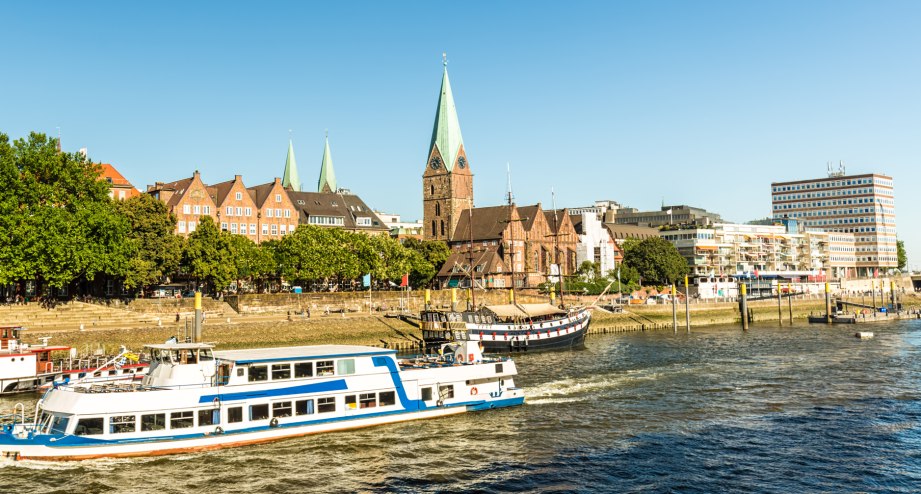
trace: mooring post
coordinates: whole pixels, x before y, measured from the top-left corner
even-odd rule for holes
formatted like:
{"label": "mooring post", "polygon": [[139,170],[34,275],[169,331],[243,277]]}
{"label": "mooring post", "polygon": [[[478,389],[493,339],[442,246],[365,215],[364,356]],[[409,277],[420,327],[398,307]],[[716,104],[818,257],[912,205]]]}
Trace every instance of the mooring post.
{"label": "mooring post", "polygon": [[787,288],[789,319],[789,323],[792,327],[793,321],[792,299],[793,300],[792,284],[788,283]]}
{"label": "mooring post", "polygon": [[826,323],[832,323],[832,317],[830,295],[830,285],[827,281],[825,284],[825,295],[826,317]]}
{"label": "mooring post", "polygon": [[457,309],[457,288],[451,288],[451,309],[454,313]]}
{"label": "mooring post", "polygon": [[781,285],[778,279],[777,286],[777,298],[778,318],[778,322],[782,327],[782,304]]}
{"label": "mooring post", "polygon": [[430,310],[431,302],[431,290],[429,289],[425,289],[424,294],[424,309],[426,310]]}
{"label": "mooring post", "polygon": [[674,282],[671,286],[671,292],[673,315],[673,332],[677,334],[677,311],[676,288]]}
{"label": "mooring post", "polygon": [[896,304],[895,285],[893,280],[890,280],[890,290],[891,306],[891,310],[894,311],[898,312],[897,306]]}
{"label": "mooring post", "polygon": [[686,320],[686,331],[690,333],[690,329],[691,325],[690,323],[689,306],[689,287],[688,276],[685,276],[684,280],[685,284],[685,298]]}
{"label": "mooring post", "polygon": [[749,326],[749,318],[747,304],[747,288],[745,283],[741,281],[740,290],[740,314],[742,322],[742,330],[748,330]]}
{"label": "mooring post", "polygon": [[875,290],[876,288],[875,281],[871,279],[871,289],[872,303],[874,310],[874,316],[877,311],[876,298],[876,294]]}
{"label": "mooring post", "polygon": [[194,301],[194,311],[193,341],[197,343],[201,342],[202,334],[202,300],[200,291],[196,291]]}

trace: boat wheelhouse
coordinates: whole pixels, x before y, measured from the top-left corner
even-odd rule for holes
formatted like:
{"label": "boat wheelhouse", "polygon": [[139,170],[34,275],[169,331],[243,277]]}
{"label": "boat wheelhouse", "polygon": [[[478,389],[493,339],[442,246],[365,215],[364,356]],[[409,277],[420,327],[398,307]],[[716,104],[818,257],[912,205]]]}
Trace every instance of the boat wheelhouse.
{"label": "boat wheelhouse", "polygon": [[21,342],[21,333],[26,329],[18,326],[0,327],[0,394],[8,394],[34,391],[43,387],[78,381],[91,381],[95,382],[140,380],[147,371],[147,363],[127,358],[127,352],[114,357],[101,356],[77,357],[75,349],[67,346],[48,346],[48,338],[42,338],[42,345],[31,345]]}
{"label": "boat wheelhouse", "polygon": [[180,343],[147,346],[151,359],[151,371],[141,384],[71,385],[52,388],[37,404],[34,419],[27,423],[24,411],[18,423],[6,425],[0,435],[0,454],[6,457],[59,460],[156,455],[207,450],[264,442],[315,433],[340,430],[523,404],[525,394],[513,384],[517,371],[513,360],[484,358],[477,344],[471,343],[444,345],[440,355],[398,360],[394,350],[362,346],[330,345],[213,352],[212,344]]}
{"label": "boat wheelhouse", "polygon": [[440,345],[449,342],[472,341],[482,345],[486,353],[507,353],[577,348],[582,347],[591,317],[591,311],[586,308],[564,310],[549,304],[507,304],[486,306],[476,311],[452,311],[424,310],[421,315],[423,338],[427,347]]}

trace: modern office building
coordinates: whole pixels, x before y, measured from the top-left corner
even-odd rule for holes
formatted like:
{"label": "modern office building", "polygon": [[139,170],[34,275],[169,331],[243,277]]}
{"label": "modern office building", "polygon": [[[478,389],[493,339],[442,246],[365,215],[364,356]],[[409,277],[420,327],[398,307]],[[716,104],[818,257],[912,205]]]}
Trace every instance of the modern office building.
{"label": "modern office building", "polygon": [[772,183],[772,199],[773,219],[796,219],[804,230],[820,230],[828,232],[852,234],[855,238],[856,276],[875,276],[883,272],[897,267],[896,230],[895,209],[892,177],[879,174],[846,175],[842,169],[837,172],[830,172],[826,178]]}
{"label": "modern office building", "polygon": [[639,211],[635,208],[624,208],[607,210],[603,222],[621,225],[635,225],[651,227],[660,227],[668,225],[679,225],[692,224],[705,226],[724,222],[718,214],[709,212],[703,209],[684,205],[663,206],[658,211]]}

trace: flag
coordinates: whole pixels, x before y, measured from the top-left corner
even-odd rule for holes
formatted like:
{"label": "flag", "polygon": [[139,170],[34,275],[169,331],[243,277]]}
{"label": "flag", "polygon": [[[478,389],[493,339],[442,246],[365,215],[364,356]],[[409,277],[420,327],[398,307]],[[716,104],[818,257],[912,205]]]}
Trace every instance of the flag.
{"label": "flag", "polygon": [[408,285],[408,273],[402,276],[401,282],[399,286],[402,287],[407,287]]}
{"label": "flag", "polygon": [[364,287],[370,287],[371,282],[371,278],[370,273],[369,274],[365,274],[362,278],[362,282]]}
{"label": "flag", "polygon": [[666,214],[670,215],[672,214],[672,210],[671,208],[667,210],[666,213]]}

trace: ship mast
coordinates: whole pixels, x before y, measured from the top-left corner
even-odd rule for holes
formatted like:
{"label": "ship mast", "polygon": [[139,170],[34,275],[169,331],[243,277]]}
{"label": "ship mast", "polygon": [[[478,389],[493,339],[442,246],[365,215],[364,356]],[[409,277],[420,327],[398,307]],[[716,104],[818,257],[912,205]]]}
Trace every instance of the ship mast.
{"label": "ship mast", "polygon": [[468,210],[468,224],[470,244],[468,252],[469,264],[470,289],[471,291],[471,310],[476,310],[475,291],[475,281],[474,258],[473,246],[474,244],[472,211],[473,213],[473,205],[471,204]]}
{"label": "ship mast", "polygon": [[553,233],[549,236],[553,237],[554,253],[554,261],[557,267],[559,280],[559,284],[560,306],[563,307],[565,306],[563,298],[564,294],[564,290],[563,281],[564,279],[562,267],[559,260],[559,249],[558,238],[562,235],[559,231],[559,226],[558,213],[555,206],[555,191],[551,186],[551,203],[553,210],[554,226]]}
{"label": "ship mast", "polygon": [[[515,219],[512,219],[512,210],[514,206],[514,198],[511,183],[510,165],[507,161],[507,173],[508,181],[507,190],[508,220],[504,220],[503,222],[509,225],[514,222],[519,222],[528,221],[527,217]],[[513,228],[510,227],[509,232],[509,253],[511,264],[511,290],[514,297],[515,283],[515,249],[513,232]]]}

